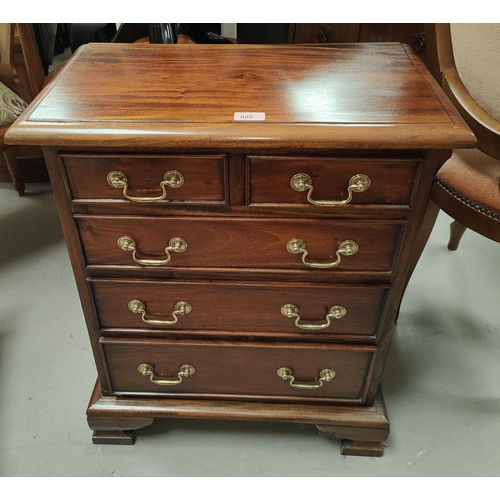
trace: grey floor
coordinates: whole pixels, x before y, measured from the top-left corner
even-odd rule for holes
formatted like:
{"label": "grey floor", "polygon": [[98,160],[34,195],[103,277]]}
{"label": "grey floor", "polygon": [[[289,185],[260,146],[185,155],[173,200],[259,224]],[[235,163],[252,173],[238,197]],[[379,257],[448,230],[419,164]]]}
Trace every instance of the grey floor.
{"label": "grey floor", "polygon": [[49,184],[29,184],[25,198],[19,198],[10,184],[0,183],[0,476],[15,476],[392,476],[500,476],[500,298],[499,245],[467,231],[457,253],[446,250],[449,218],[442,213],[405,297],[383,379],[384,393],[392,429],[383,458],[341,457],[337,440],[319,434],[315,427],[286,424],[166,420],[138,432],[135,446],[91,445],[91,433],[86,424],[85,411],[95,379],[95,370],[72,273]]}

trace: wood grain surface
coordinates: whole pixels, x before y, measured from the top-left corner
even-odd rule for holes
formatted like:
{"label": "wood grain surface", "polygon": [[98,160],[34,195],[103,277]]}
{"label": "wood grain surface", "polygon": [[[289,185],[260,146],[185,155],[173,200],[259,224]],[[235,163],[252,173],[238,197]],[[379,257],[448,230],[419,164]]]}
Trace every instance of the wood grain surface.
{"label": "wood grain surface", "polygon": [[[351,401],[361,403],[376,350],[373,346],[326,345],[254,343],[185,341],[181,342],[120,339],[103,339],[102,340],[115,393],[155,393],[197,396],[226,397],[230,395],[241,398],[252,397],[263,400],[270,398],[274,400],[297,399],[321,399],[331,402]],[[159,386],[138,372],[138,365],[148,363],[154,367],[156,378],[176,378],[180,366],[187,364],[194,366],[196,372],[176,386]],[[319,377],[319,372],[326,368],[334,369],[336,376],[318,389],[296,389],[277,375],[277,370],[282,367],[292,368],[298,382],[315,383]]]}
{"label": "wood grain surface", "polygon": [[[157,269],[182,269],[187,272],[202,268],[286,269],[309,270],[313,273],[320,270],[309,267],[302,262],[302,254],[292,254],[286,249],[287,242],[298,237],[306,243],[308,254],[305,262],[331,263],[338,260],[336,253],[341,242],[348,240],[354,240],[360,248],[354,255],[342,256],[338,266],[327,269],[330,274],[335,275],[347,271],[391,273],[404,228],[402,223],[297,219],[248,219],[222,218],[75,216],[88,265],[115,266],[132,266],[153,271]],[[181,253],[169,252],[172,260],[163,266],[147,266],[135,263],[131,251],[124,251],[118,247],[117,240],[123,236],[129,236],[135,241],[137,250],[136,259],[166,260],[165,249],[173,237],[181,237],[187,242],[187,249]]]}
{"label": "wood grain surface", "polygon": [[[195,335],[199,330],[222,335],[226,332],[243,332],[251,335],[253,331],[270,335],[274,332],[283,333],[300,333],[306,336],[331,336],[337,334],[348,334],[363,337],[373,336],[376,332],[388,285],[375,286],[333,285],[280,284],[271,282],[255,283],[194,282],[141,280],[103,280],[93,279],[91,282],[97,307],[101,328],[135,330],[136,334],[141,335],[141,330],[154,330],[165,335],[174,332],[194,330]],[[294,319],[283,316],[280,311],[283,306],[289,303],[296,305],[300,309],[301,322],[312,323],[323,323],[330,306],[341,305],[347,309],[347,314],[339,319],[332,319],[329,327],[322,330],[306,331],[295,326]],[[146,319],[172,320],[172,312],[176,303],[180,301],[188,302],[193,310],[187,315],[179,316],[178,322],[172,326],[152,326],[143,322],[140,314],[134,314],[127,308],[130,300],[139,300],[143,302],[147,312]]]}
{"label": "wood grain surface", "polygon": [[66,155],[62,154],[72,198],[78,200],[105,200],[122,201],[128,204],[132,203],[123,195],[123,189],[113,187],[107,181],[107,175],[113,171],[123,172],[127,179],[127,194],[136,197],[157,197],[162,195],[161,183],[166,172],[173,170],[180,172],[184,179],[180,187],[168,187],[164,203],[219,204],[227,202],[227,163],[225,155],[164,155],[160,156],[142,155]]}
{"label": "wood grain surface", "polygon": [[[352,177],[358,174],[368,175],[372,185],[365,191],[353,193],[352,205],[378,204],[383,205],[409,205],[419,162],[417,159],[406,159],[347,157],[306,157],[248,156],[247,161],[248,166],[247,175],[247,204],[252,205],[302,205],[308,207],[314,206],[307,200],[307,191],[295,191],[289,183],[295,174],[303,173],[311,176],[313,188],[312,200],[340,201],[347,199],[349,182]],[[347,207],[328,207],[333,217]]]}
{"label": "wood grain surface", "polygon": [[[398,43],[317,46],[193,45],[89,44],[81,47],[59,75],[43,92],[6,136],[8,142],[63,146],[128,147],[140,144],[147,147],[242,148],[277,149],[287,142],[287,148],[314,149],[329,147],[382,148],[406,148],[410,139],[413,147],[473,146],[474,139],[439,87],[408,47]],[[265,113],[265,120],[259,122],[234,120],[235,113]]]}

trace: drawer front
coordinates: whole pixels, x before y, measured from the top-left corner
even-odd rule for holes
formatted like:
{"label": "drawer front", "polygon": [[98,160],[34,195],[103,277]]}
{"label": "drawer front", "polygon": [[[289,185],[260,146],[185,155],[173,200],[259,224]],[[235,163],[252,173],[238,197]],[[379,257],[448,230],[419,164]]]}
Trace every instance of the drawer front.
{"label": "drawer front", "polygon": [[115,393],[154,393],[179,396],[254,398],[292,399],[363,402],[365,388],[369,381],[376,350],[374,346],[358,346],[314,344],[297,345],[293,344],[225,343],[153,340],[121,339],[102,338],[101,342],[104,347],[112,388]]}
{"label": "drawer front", "polygon": [[[383,307],[388,286],[322,285],[296,285],[273,283],[224,283],[216,282],[138,281],[96,279],[91,280],[101,328],[105,329],[156,330],[160,334],[182,331],[197,333],[203,331],[240,333],[251,332],[311,335],[345,335],[370,336],[375,334],[378,326],[380,311]],[[296,313],[292,315],[293,309],[283,308],[288,305],[296,306]],[[186,302],[190,307],[181,308]]]}
{"label": "drawer front", "polygon": [[[415,178],[420,161],[413,159],[375,159],[353,158],[324,158],[270,157],[248,156],[247,161],[248,187],[247,192],[247,205],[287,205],[320,206],[338,211],[342,206],[367,204],[409,206]],[[362,177],[360,184],[362,191],[351,191],[348,186],[357,184],[360,179],[354,177],[360,174],[368,177],[369,181]],[[353,199],[344,205],[330,204],[334,202],[346,202],[351,194]],[[304,177],[298,174],[306,174],[310,180]],[[304,186],[312,185],[312,191]],[[292,184],[299,190],[293,189]],[[291,181],[295,176],[295,182]]]}
{"label": "drawer front", "polygon": [[225,155],[187,156],[144,156],[138,155],[116,156],[62,155],[71,193],[72,200],[110,200],[126,203],[195,204],[224,204],[228,198],[227,191],[227,164]]}
{"label": "drawer front", "polygon": [[209,218],[115,217],[83,216],[76,218],[78,224],[87,264],[94,265],[130,266],[148,268],[173,268],[182,269],[205,268],[254,268],[287,270],[326,270],[333,273],[340,273],[344,271],[391,272],[395,262],[404,225],[393,223],[295,219],[249,219]]}

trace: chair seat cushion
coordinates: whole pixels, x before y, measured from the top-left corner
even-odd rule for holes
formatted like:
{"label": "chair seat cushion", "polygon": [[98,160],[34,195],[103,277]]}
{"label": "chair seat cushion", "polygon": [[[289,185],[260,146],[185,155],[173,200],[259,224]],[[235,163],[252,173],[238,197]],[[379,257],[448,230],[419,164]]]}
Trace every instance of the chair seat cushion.
{"label": "chair seat cushion", "polygon": [[436,176],[439,183],[445,187],[455,196],[468,204],[473,204],[473,208],[486,212],[490,212],[496,215],[500,214],[500,161],[489,156],[477,149],[455,150],[449,160],[441,167]]}
{"label": "chair seat cushion", "polygon": [[13,123],[24,110],[27,106],[26,102],[4,84],[0,81],[0,126]]}

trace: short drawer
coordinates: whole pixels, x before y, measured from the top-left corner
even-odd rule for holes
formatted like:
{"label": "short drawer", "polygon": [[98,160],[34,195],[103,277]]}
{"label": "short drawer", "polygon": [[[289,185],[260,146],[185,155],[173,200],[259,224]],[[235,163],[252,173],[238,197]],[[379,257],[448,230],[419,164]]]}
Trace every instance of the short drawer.
{"label": "short drawer", "polygon": [[77,216],[76,220],[79,228],[87,265],[102,266],[131,266],[139,268],[164,268],[187,269],[212,268],[238,268],[327,271],[331,273],[350,271],[390,273],[394,266],[405,224],[375,221],[363,222],[341,220],[275,219],[188,218]]}
{"label": "short drawer", "polygon": [[177,156],[171,155],[153,156],[131,155],[116,156],[108,155],[61,155],[67,176],[72,200],[111,200],[124,203],[197,204],[225,204],[228,197],[227,190],[227,164],[225,155],[213,155],[199,156],[189,155]]}
{"label": "short drawer", "polygon": [[322,285],[267,283],[198,282],[145,280],[91,279],[101,329],[155,331],[161,335],[178,332],[223,332],[242,335],[259,332],[266,335],[282,335],[330,336],[334,335],[371,336],[376,334],[381,310],[389,287],[382,285]]}
{"label": "short drawer", "polygon": [[409,206],[415,179],[420,162],[418,159],[391,159],[312,157],[295,157],[249,156],[247,160],[247,205],[300,205],[312,207],[316,206],[334,211],[349,205],[386,205]]}
{"label": "short drawer", "polygon": [[196,397],[221,397],[292,400],[322,400],[326,402],[343,401],[362,403],[376,353],[375,346],[360,346],[313,344],[279,344],[232,342],[174,341],[143,339],[122,339],[102,338],[102,342],[107,362],[113,392],[117,394],[142,393]]}

